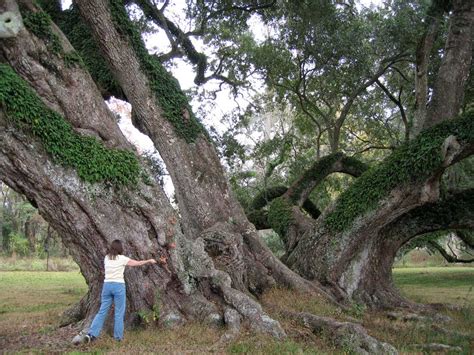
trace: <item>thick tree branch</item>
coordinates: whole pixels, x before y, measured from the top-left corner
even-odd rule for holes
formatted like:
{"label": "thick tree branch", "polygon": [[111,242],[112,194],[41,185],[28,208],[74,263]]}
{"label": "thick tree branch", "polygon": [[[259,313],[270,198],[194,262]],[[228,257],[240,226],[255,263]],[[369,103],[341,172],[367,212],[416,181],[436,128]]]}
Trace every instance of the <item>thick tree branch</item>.
{"label": "thick tree branch", "polygon": [[382,234],[385,234],[404,243],[420,235],[440,230],[459,230],[469,228],[474,228],[474,189],[469,189],[454,193],[443,199],[437,202],[424,204],[403,215],[387,226],[382,230]]}
{"label": "thick tree branch", "polygon": [[474,249],[474,239],[471,235],[467,233],[462,230],[456,230],[455,235],[466,244],[469,248]]}
{"label": "thick tree branch", "polygon": [[434,85],[432,98],[429,104],[427,116],[423,125],[423,129],[429,128],[446,119],[453,119],[459,114],[464,98],[464,93],[471,66],[472,59],[474,20],[474,4],[472,1],[460,0],[452,0],[453,9],[450,21],[450,26],[444,54],[440,68]]}
{"label": "thick tree branch", "polygon": [[[177,48],[178,44],[192,64],[196,65],[196,76],[194,81],[198,85],[204,83],[205,72],[207,68],[207,56],[197,51],[194,46],[188,35],[187,35],[173,22],[164,16],[163,12],[151,3],[150,0],[134,0],[135,3],[142,9],[146,16],[153,20],[154,23],[164,30],[172,46],[172,51],[169,53],[174,53],[176,54],[180,52]],[[170,58],[170,54],[163,58]]]}
{"label": "thick tree branch", "polygon": [[285,194],[285,197],[299,206],[303,205],[304,201],[306,201],[313,190],[329,175],[336,172],[340,172],[348,174],[355,177],[359,176],[367,169],[366,165],[355,158],[346,156],[341,153],[336,153],[328,156],[324,157],[317,161],[308,169],[293,183]]}
{"label": "thick tree branch", "polygon": [[441,22],[444,9],[439,6],[440,2],[433,2],[426,20],[426,29],[418,44],[416,54],[415,94],[414,117],[413,127],[412,128],[413,136],[417,135],[421,130],[425,120],[428,100],[428,68],[430,61],[430,57],[434,43],[439,31],[439,27]]}

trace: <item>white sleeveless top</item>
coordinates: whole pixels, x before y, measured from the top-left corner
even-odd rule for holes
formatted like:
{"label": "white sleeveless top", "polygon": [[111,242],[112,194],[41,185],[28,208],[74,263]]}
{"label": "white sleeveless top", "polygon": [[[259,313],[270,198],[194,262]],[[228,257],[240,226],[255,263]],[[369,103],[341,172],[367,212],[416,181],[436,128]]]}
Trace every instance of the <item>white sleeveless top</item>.
{"label": "white sleeveless top", "polygon": [[117,255],[114,261],[109,258],[107,254],[104,260],[105,273],[105,277],[104,282],[114,282],[125,283],[124,278],[124,271],[126,264],[131,259],[123,255]]}

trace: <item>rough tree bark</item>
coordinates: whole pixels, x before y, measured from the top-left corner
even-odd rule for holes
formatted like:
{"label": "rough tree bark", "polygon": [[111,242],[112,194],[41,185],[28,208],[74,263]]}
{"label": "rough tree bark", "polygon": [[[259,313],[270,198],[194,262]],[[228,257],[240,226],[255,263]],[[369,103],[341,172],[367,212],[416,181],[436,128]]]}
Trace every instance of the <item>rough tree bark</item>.
{"label": "rough tree bark", "polygon": [[428,107],[428,111],[423,126],[424,129],[431,127],[444,120],[456,117],[460,112],[464,98],[465,86],[468,80],[471,67],[474,31],[474,6],[472,1],[466,0],[452,0],[452,12],[449,25],[450,27],[445,47],[445,52],[433,89],[433,95]]}
{"label": "rough tree bark", "polygon": [[440,25],[445,9],[440,6],[442,2],[436,2],[431,5],[426,18],[426,28],[418,44],[416,52],[415,94],[414,115],[411,130],[411,136],[414,137],[422,130],[426,118],[428,98],[428,70],[432,49],[435,41],[438,35]]}

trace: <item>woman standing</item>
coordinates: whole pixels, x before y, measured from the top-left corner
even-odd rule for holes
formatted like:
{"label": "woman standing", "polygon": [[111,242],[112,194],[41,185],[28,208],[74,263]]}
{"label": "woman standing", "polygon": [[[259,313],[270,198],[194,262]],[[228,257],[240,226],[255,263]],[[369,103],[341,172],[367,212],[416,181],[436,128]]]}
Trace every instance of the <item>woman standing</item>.
{"label": "woman standing", "polygon": [[115,310],[114,315],[114,339],[120,341],[123,339],[124,323],[124,319],[126,304],[126,291],[124,277],[124,272],[125,266],[141,266],[147,264],[154,264],[158,261],[152,259],[137,261],[129,258],[123,255],[123,247],[120,240],[114,240],[111,244],[107,254],[104,259],[105,273],[104,283],[101,296],[101,305],[86,335],[82,333],[73,338],[73,343],[78,344],[82,342],[90,342],[94,340],[99,336],[111,305],[113,301]]}

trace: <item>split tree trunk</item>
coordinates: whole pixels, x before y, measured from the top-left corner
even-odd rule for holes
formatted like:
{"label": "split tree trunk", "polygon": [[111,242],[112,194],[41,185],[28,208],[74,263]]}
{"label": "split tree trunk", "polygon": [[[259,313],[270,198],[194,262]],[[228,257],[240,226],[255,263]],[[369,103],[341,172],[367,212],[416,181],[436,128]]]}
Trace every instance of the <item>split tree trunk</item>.
{"label": "split tree trunk", "polygon": [[[259,238],[254,227],[248,220],[242,208],[231,191],[215,148],[205,131],[196,120],[186,101],[179,102],[173,114],[165,107],[172,101],[177,103],[183,94],[175,79],[162,68],[160,63],[153,56],[149,55],[120,2],[108,2],[88,0],[81,0],[76,2],[85,21],[90,27],[109,65],[110,69],[132,106],[133,119],[138,128],[151,138],[161,155],[171,176],[176,191],[183,229],[186,236],[191,239],[202,237],[206,244],[206,249],[212,257],[217,267],[231,276],[233,286],[242,291],[258,295],[266,289],[277,284],[315,291],[315,286],[308,283],[290,270],[275,257]],[[176,97],[162,98],[171,94]]]}

